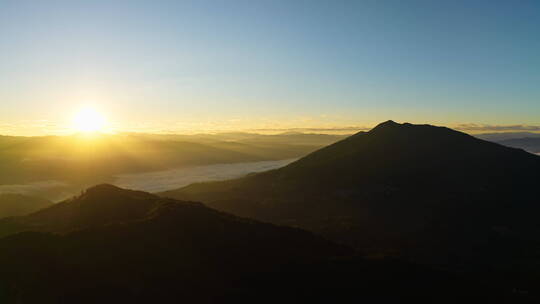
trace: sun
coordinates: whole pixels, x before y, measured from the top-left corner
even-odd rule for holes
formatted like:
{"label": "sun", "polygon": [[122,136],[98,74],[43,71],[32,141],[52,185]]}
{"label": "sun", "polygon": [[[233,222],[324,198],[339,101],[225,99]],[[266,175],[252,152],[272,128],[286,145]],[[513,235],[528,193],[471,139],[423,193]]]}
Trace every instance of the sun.
{"label": "sun", "polygon": [[96,132],[103,131],[105,126],[106,121],[103,115],[97,111],[91,108],[85,108],[76,113],[73,119],[73,126],[77,131],[87,133],[91,133]]}

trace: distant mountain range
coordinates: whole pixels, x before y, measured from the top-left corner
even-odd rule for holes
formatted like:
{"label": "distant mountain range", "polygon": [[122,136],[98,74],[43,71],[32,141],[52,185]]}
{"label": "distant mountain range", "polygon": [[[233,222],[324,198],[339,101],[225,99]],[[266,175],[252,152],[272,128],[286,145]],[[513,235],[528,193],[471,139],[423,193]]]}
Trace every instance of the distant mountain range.
{"label": "distant mountain range", "polygon": [[475,134],[474,136],[481,139],[496,142],[510,139],[527,138],[540,138],[540,133],[528,132],[500,132],[498,133],[487,133]]}
{"label": "distant mountain range", "polygon": [[520,150],[481,140],[469,135],[446,128],[426,125],[399,124],[388,120],[368,132],[361,132],[317,151],[283,168],[228,181],[195,184],[173,191],[162,193],[166,197],[202,201],[217,209],[278,224],[296,226],[318,233],[330,239],[350,245],[366,253],[395,255],[416,261],[445,265],[451,268],[488,267],[499,267],[518,273],[525,271],[540,274],[539,262],[540,227],[537,219],[540,212],[540,193],[538,185],[540,178],[540,157]]}
{"label": "distant mountain range", "polygon": [[72,136],[21,137],[0,136],[0,184],[17,184],[47,180],[58,180],[68,182],[94,183],[108,181],[114,175],[167,169],[198,165],[286,159],[299,157],[338,140],[344,137],[335,135],[305,134],[264,135],[244,133],[237,134],[195,135],[190,136],[174,135],[130,134],[104,134],[93,137]]}
{"label": "distant mountain range", "polygon": [[506,300],[514,302],[521,299],[511,292],[502,291],[486,277],[477,283],[474,278],[389,259],[361,259],[353,250],[296,228],[281,227],[231,215],[211,209],[199,203],[162,198],[148,193],[126,190],[107,185],[101,185],[87,190],[79,196],[26,216],[0,220],[0,229],[4,236],[0,241],[0,303],[223,303],[320,303],[358,301],[376,301],[380,303],[392,303],[406,299],[413,300],[417,303],[452,303],[466,296],[481,296],[485,300]]}
{"label": "distant mountain range", "polygon": [[480,134],[474,135],[478,138],[498,143],[505,146],[517,148],[525,150],[532,153],[540,154],[540,133],[524,132],[508,132],[506,133],[492,133]]}
{"label": "distant mountain range", "polygon": [[518,148],[523,149],[532,153],[540,153],[540,137],[525,137],[523,138],[519,138],[509,139],[497,141],[499,143],[506,146]]}
{"label": "distant mountain range", "polygon": [[24,215],[37,211],[53,204],[52,202],[44,199],[26,196],[24,195],[12,193],[0,193],[0,218]]}
{"label": "distant mountain range", "polygon": [[[244,133],[227,133],[221,134],[177,135],[137,134],[111,134],[33,137],[0,136],[0,194],[5,186],[31,189],[21,193],[53,200],[63,199],[93,185],[103,183],[113,183],[117,175],[140,173],[217,164],[227,164],[298,158],[343,138],[342,136],[318,134],[289,134],[267,135]],[[61,186],[47,187],[37,187],[32,191],[32,185],[42,185],[51,183]]]}

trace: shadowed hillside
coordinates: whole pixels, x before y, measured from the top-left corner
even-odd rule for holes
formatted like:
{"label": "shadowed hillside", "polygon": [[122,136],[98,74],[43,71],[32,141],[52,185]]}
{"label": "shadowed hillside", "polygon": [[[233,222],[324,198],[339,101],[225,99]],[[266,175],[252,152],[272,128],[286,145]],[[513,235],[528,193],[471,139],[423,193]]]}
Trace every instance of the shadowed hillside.
{"label": "shadowed hillside", "polygon": [[[236,275],[254,271],[264,271],[295,261],[304,261],[345,254],[351,251],[308,233],[294,228],[279,227],[236,217],[210,209],[199,203],[184,202],[161,198],[147,193],[125,190],[107,185],[102,185],[90,189],[78,197],[58,204],[28,216],[3,220],[17,223],[22,234],[16,234],[0,240],[0,264],[3,271],[0,281],[5,283],[0,290],[8,289],[7,296],[21,299],[24,303],[68,301],[81,302],[87,297],[99,299],[105,296],[120,296],[116,292],[124,293],[131,301],[140,291],[149,297],[156,291],[158,300],[161,292],[187,293],[193,288],[200,291],[203,301],[206,296],[201,290],[208,284],[224,293],[224,286],[216,285],[215,281],[225,284],[227,280],[239,279]],[[54,231],[61,234],[47,234]]]}
{"label": "shadowed hillside", "polygon": [[281,224],[293,225],[314,231],[334,240],[346,243],[371,253],[397,255],[410,259],[461,268],[496,266],[519,273],[523,270],[537,272],[536,261],[540,260],[537,252],[540,228],[537,219],[540,210],[538,184],[540,177],[540,158],[524,151],[481,140],[447,128],[424,125],[400,124],[388,120],[368,132],[361,132],[317,151],[283,168],[230,181],[194,184],[175,191],[165,192],[163,196],[202,201],[220,210]]}
{"label": "shadowed hillside", "polygon": [[89,189],[79,196],[25,217],[6,219],[1,224],[17,224],[17,228],[0,240],[0,302],[5,303],[147,303],[153,302],[242,303],[293,303],[304,302],[321,303],[369,300],[389,304],[401,299],[409,299],[424,302],[450,303],[466,296],[480,296],[484,299],[516,301],[522,299],[511,292],[501,292],[485,278],[479,285],[472,278],[389,259],[364,259],[355,255],[354,251],[299,229],[276,226],[234,216],[208,208],[199,203],[165,199],[143,192],[124,190],[106,184]]}

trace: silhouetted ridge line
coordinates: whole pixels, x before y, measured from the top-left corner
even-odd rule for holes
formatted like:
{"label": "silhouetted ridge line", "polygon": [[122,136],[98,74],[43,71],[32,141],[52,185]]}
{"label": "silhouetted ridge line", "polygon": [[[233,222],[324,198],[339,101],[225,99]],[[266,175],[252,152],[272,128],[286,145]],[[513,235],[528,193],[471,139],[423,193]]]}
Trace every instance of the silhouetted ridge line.
{"label": "silhouetted ridge line", "polygon": [[370,132],[380,130],[395,128],[402,126],[402,125],[392,120],[388,120],[379,124],[370,130]]}
{"label": "silhouetted ridge line", "polygon": [[[230,302],[226,298],[234,299],[253,292],[251,298],[259,293],[278,292],[282,294],[302,297],[303,293],[297,293],[288,289],[276,289],[279,274],[293,266],[305,263],[318,263],[336,257],[348,257],[354,254],[353,250],[297,228],[283,227],[242,218],[211,209],[202,204],[162,198],[146,193],[121,189],[108,185],[100,185],[89,189],[79,196],[31,215],[0,222],[0,230],[8,236],[0,239],[0,300],[4,303],[121,303],[175,302],[181,301],[204,303]],[[271,275],[270,285],[252,286],[252,278],[263,281]],[[313,288],[306,283],[305,288]]]}
{"label": "silhouetted ridge line", "polygon": [[80,197],[98,197],[114,195],[121,196],[129,196],[143,198],[151,198],[156,196],[149,193],[141,191],[123,189],[119,187],[109,184],[100,184],[89,188],[82,193]]}
{"label": "silhouetted ridge line", "polygon": [[[540,158],[524,151],[481,140],[467,134],[447,128],[428,125],[400,124],[393,121],[386,121],[367,132],[361,132],[318,150],[282,168],[227,181],[193,184],[180,189],[163,193],[167,197],[200,201],[212,207],[235,214],[280,224],[293,225],[319,233],[333,240],[347,243],[365,252],[404,256],[416,261],[448,264],[471,267],[479,263],[486,263],[493,267],[509,267],[516,262],[515,256],[532,250],[534,242],[540,241],[540,232],[535,215],[540,214],[538,183],[540,179]],[[484,260],[484,256],[492,256],[492,260]],[[449,263],[448,259],[460,262]]]}

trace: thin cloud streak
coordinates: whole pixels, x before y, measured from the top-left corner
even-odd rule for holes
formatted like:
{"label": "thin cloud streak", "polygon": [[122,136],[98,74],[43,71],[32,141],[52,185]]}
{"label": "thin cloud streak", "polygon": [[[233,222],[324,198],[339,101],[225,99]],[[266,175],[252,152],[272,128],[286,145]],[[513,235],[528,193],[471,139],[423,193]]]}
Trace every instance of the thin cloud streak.
{"label": "thin cloud streak", "polygon": [[534,125],[524,125],[520,124],[514,125],[497,125],[479,124],[475,124],[469,123],[471,124],[460,124],[454,127],[456,129],[461,131],[470,132],[500,132],[517,131],[536,132],[540,132],[540,126]]}
{"label": "thin cloud streak", "polygon": [[251,129],[247,131],[259,133],[257,132],[265,133],[269,132],[278,133],[294,132],[305,133],[354,133],[362,131],[368,131],[372,128],[368,127],[349,126],[351,127],[347,127],[323,128],[325,127],[318,128],[312,127],[314,128],[271,128]]}

